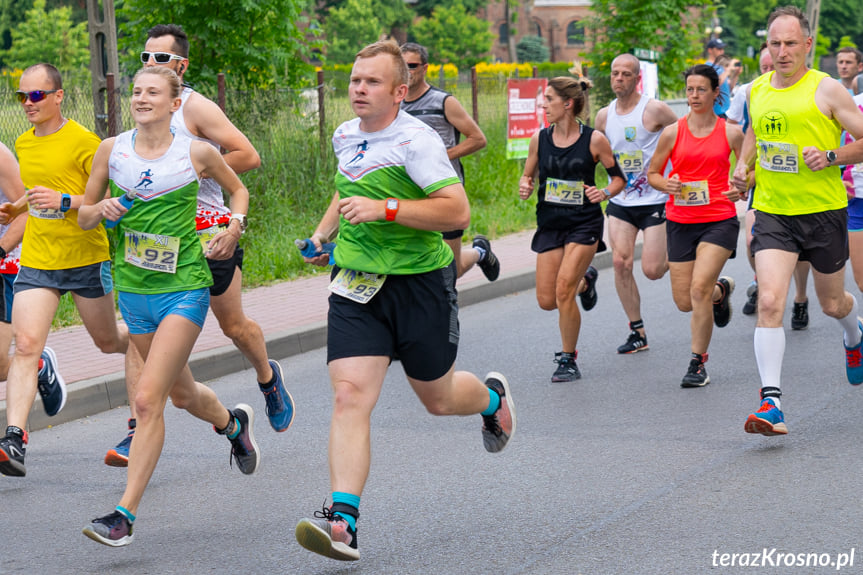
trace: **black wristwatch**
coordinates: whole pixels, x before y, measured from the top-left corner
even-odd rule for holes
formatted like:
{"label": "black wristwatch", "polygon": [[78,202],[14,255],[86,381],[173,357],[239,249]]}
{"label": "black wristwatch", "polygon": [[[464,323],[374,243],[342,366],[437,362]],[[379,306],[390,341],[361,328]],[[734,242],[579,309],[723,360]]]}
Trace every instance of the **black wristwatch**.
{"label": "black wristwatch", "polygon": [[837,158],[835,151],[831,150],[827,150],[826,153],[826,157],[828,164],[832,165],[836,160]]}
{"label": "black wristwatch", "polygon": [[68,193],[63,193],[61,197],[61,201],[60,210],[62,212],[67,212],[71,207],[71,197]]}

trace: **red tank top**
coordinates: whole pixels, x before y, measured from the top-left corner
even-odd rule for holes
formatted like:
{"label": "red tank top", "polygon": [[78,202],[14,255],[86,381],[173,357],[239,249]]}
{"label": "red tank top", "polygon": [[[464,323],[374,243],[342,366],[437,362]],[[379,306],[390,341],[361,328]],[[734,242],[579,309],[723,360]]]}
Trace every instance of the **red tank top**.
{"label": "red tank top", "polygon": [[[671,195],[666,205],[666,216],[668,220],[680,223],[703,223],[719,221],[737,216],[735,205],[722,194],[729,190],[730,158],[731,150],[726,135],[726,124],[724,119],[718,118],[715,127],[709,136],[702,138],[695,137],[688,128],[687,118],[683,117],[678,122],[677,138],[668,159],[673,167],[668,177],[677,174],[684,187],[684,194],[689,201],[689,205],[681,205],[680,200]],[[705,192],[703,182],[708,185]]]}

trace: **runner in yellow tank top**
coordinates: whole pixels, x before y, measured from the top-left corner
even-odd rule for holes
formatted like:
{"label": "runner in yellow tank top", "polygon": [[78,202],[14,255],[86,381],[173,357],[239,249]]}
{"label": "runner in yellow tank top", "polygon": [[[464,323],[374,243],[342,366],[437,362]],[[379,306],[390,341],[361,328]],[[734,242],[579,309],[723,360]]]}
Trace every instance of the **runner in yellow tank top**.
{"label": "runner in yellow tank top", "polygon": [[758,280],[758,320],[754,338],[757,364],[761,380],[761,407],[746,420],[745,431],[769,436],[788,433],[780,406],[780,376],[785,347],[785,337],[782,322],[791,275],[798,260],[812,263],[815,290],[824,313],[837,319],[844,329],[847,380],[855,386],[863,383],[862,326],[858,320],[858,304],[856,298],[844,289],[844,266],[848,256],[846,199],[836,166],[863,161],[863,143],[838,149],[840,131],[844,128],[856,138],[863,133],[863,117],[846,90],[836,81],[819,72],[806,68],[805,59],[812,46],[808,19],[796,6],[775,8],[768,19],[768,47],[776,71],[753,82],[748,97],[752,129],[746,133],[741,160],[734,170],[734,184],[742,191],[747,189],[748,173],[755,168],[759,188],[755,200],[756,216],[751,244]]}

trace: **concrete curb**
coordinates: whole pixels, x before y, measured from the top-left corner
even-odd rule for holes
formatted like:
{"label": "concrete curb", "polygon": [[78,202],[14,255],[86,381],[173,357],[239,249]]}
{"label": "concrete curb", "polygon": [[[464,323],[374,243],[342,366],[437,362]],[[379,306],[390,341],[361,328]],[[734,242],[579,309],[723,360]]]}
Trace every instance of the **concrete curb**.
{"label": "concrete curb", "polygon": [[[124,373],[121,371],[68,384],[66,405],[60,413],[52,417],[45,415],[40,399],[35,402],[29,418],[29,429],[33,431],[80,419],[127,404]],[[463,307],[535,288],[535,269],[525,269],[503,275],[494,282],[484,282],[472,283],[459,289],[459,305]],[[268,352],[272,358],[286,358],[326,346],[326,322],[324,321],[266,336]],[[230,345],[195,353],[190,358],[189,364],[197,380],[206,382],[240,370],[252,368],[249,363],[236,347]],[[612,267],[612,252],[608,250],[594,257],[593,265],[599,269]],[[0,431],[6,427],[6,401],[1,401],[0,406]],[[635,260],[640,259],[641,242],[636,245]]]}

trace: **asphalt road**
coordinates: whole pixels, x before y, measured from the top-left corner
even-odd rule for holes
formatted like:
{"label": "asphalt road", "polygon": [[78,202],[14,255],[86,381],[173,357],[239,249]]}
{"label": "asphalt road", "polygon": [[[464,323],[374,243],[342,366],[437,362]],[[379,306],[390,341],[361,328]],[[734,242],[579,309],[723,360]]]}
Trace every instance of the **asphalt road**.
{"label": "asphalt road", "polygon": [[783,405],[790,434],[772,439],[743,433],[744,419],[758,404],[758,379],[752,344],[754,318],[740,314],[751,273],[742,257],[725,267],[737,280],[731,325],[715,331],[707,368],[713,382],[704,389],[681,389],[678,384],[689,362],[689,317],[672,306],[668,277],[650,284],[639,277],[650,351],[618,357],[614,349],[626,338],[626,321],[615,295],[611,269],[600,272],[598,307],[584,315],[578,362],[584,378],[575,384],[550,384],[553,353],[559,349],[556,313],[539,310],[532,290],[462,309],[462,343],[457,367],[481,373],[496,369],[509,377],[518,414],[518,433],[504,452],[492,456],[482,449],[480,417],[438,418],[426,414],[407,384],[397,363],[391,368],[373,422],[373,465],[362,501],[359,528],[360,562],[340,563],[308,553],[294,541],[296,521],[318,509],[329,493],[326,456],[330,403],[324,349],[294,357],[282,363],[299,411],[292,429],[280,435],[269,429],[252,371],[240,372],[211,383],[224,403],[251,402],[258,414],[256,433],[264,457],[258,475],[247,477],[229,467],[229,445],[207,425],[169,406],[165,449],[138,514],[134,543],[119,550],[98,545],[79,533],[88,520],[111,511],[123,491],[125,472],[101,464],[105,450],[121,439],[127,411],[120,409],[31,434],[26,479],[0,477],[0,573],[52,574],[56,573],[167,574],[205,573],[402,574],[577,574],[824,573],[863,571],[860,506],[863,395],[845,381],[840,327],[820,312],[810,283],[811,323],[807,332],[787,332]]}

